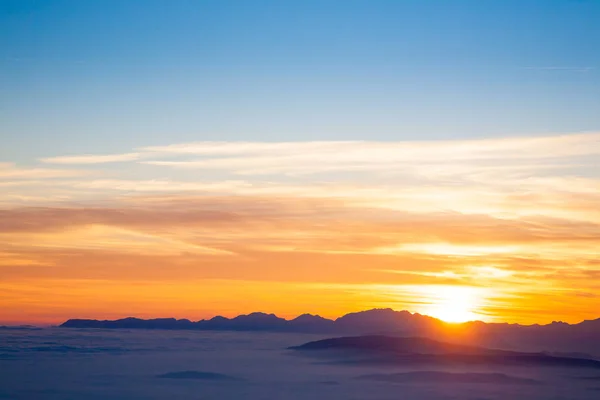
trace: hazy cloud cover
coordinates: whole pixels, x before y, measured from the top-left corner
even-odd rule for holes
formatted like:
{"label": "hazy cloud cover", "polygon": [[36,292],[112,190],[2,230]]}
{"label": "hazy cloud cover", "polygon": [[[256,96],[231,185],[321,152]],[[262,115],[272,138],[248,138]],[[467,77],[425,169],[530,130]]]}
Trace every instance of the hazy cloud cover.
{"label": "hazy cloud cover", "polygon": [[426,400],[439,400],[452,398],[501,400],[506,398],[590,400],[596,398],[598,385],[596,370],[558,367],[524,367],[505,365],[450,366],[438,365],[421,365],[417,368],[407,365],[352,363],[343,360],[298,354],[286,348],[325,338],[321,335],[229,332],[110,330],[74,330],[53,328],[40,330],[0,329],[3,341],[0,345],[0,396],[5,398],[34,399],[162,399],[171,397],[191,399],[360,399],[389,400],[398,398]]}

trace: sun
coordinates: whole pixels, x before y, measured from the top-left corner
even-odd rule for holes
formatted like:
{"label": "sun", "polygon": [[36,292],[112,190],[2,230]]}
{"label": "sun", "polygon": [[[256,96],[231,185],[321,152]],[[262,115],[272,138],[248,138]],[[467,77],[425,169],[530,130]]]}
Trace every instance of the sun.
{"label": "sun", "polygon": [[429,304],[425,306],[423,312],[426,314],[450,323],[460,323],[480,319],[482,319],[477,313],[481,301],[481,297],[476,288],[461,286],[437,286],[426,288]]}

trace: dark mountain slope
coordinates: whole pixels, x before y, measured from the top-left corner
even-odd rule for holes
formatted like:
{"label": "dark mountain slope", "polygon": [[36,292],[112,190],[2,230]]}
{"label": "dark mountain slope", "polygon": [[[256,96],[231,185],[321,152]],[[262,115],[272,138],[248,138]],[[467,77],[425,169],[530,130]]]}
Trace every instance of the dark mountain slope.
{"label": "dark mountain slope", "polygon": [[546,367],[567,367],[600,369],[600,361],[584,358],[562,357],[553,356],[542,353],[532,353],[501,350],[472,346],[459,345],[433,340],[428,338],[412,337],[407,338],[378,335],[335,338],[309,342],[299,346],[290,347],[290,350],[298,351],[310,355],[330,357],[333,361],[345,363],[373,363],[419,365],[475,365],[479,364],[492,365],[504,365]]}

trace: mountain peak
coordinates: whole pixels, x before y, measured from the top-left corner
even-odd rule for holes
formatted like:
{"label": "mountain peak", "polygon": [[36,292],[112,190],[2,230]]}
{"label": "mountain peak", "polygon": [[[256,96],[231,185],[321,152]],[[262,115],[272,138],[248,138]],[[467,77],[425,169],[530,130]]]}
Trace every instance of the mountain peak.
{"label": "mountain peak", "polygon": [[244,319],[249,320],[282,320],[284,319],[278,317],[274,314],[272,313],[268,314],[263,312],[251,312],[253,313],[242,315],[240,315],[232,319],[235,320],[240,320]]}
{"label": "mountain peak", "polygon": [[291,322],[295,321],[298,322],[303,322],[322,321],[330,321],[318,315],[308,314],[310,313],[305,313],[291,320]]}

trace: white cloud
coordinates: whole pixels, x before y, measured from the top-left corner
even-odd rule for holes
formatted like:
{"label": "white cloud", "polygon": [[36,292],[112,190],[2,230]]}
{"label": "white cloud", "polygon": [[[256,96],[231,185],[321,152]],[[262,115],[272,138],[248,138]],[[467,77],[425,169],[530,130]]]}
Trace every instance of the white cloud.
{"label": "white cloud", "polygon": [[40,179],[61,178],[78,177],[86,174],[86,171],[69,170],[61,169],[37,168],[18,168],[14,163],[0,163],[0,179]]}
{"label": "white cloud", "polygon": [[[578,134],[538,137],[522,137],[495,139],[435,141],[375,142],[349,142],[217,143],[212,142],[184,144],[146,149],[158,152],[146,154],[148,159],[139,163],[181,169],[197,169],[243,175],[305,175],[338,172],[356,172],[411,175],[422,180],[457,177],[482,179],[513,176],[535,175],[541,170],[564,169],[587,166],[582,158],[600,155],[600,133],[584,133]],[[166,160],[159,157],[170,151],[177,155],[197,155],[192,159],[182,158]]]}
{"label": "white cloud", "polygon": [[124,154],[99,155],[85,154],[87,155],[65,156],[43,158],[39,160],[44,163],[57,164],[68,164],[66,165],[75,164],[100,164],[107,163],[124,162],[137,160],[141,155],[138,153],[126,153]]}
{"label": "white cloud", "polygon": [[[200,142],[141,148],[132,153],[100,156],[85,155],[45,159],[64,163],[105,162],[128,159],[136,164],[135,168],[99,171],[99,179],[77,179],[83,171],[38,168],[18,169],[12,164],[0,164],[0,188],[5,199],[29,199],[42,193],[49,198],[68,195],[72,201],[109,200],[114,197],[129,196],[135,193],[179,195],[183,192],[196,195],[255,196],[335,198],[369,207],[399,209],[421,212],[446,210],[510,217],[537,214],[568,218],[600,220],[600,212],[593,207],[600,197],[600,133],[591,132],[550,136],[497,138],[465,140],[379,142],[375,141],[305,142]],[[20,185],[26,179],[32,185]]]}
{"label": "white cloud", "polygon": [[229,193],[236,190],[251,187],[252,184],[242,181],[197,182],[189,182],[162,180],[129,180],[107,179],[101,180],[93,180],[74,183],[72,186],[78,188],[109,190],[117,190],[137,192],[185,192],[190,191],[221,192],[225,192]]}
{"label": "white cloud", "polygon": [[339,141],[319,141],[315,142],[197,142],[176,144],[164,146],[144,147],[138,150],[145,153],[166,154],[178,154],[220,156],[246,154],[262,154],[269,153],[273,154],[326,149],[332,149],[363,142]]}

